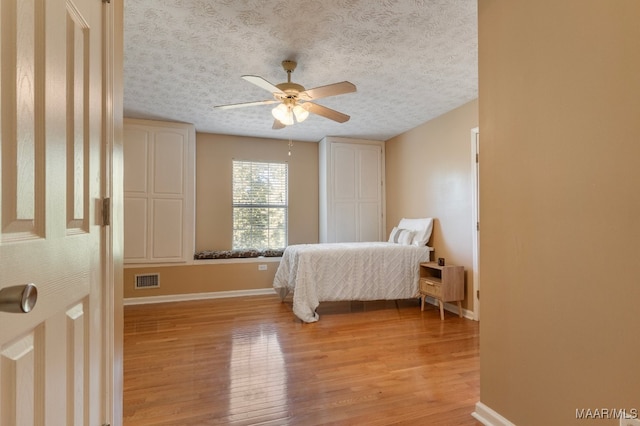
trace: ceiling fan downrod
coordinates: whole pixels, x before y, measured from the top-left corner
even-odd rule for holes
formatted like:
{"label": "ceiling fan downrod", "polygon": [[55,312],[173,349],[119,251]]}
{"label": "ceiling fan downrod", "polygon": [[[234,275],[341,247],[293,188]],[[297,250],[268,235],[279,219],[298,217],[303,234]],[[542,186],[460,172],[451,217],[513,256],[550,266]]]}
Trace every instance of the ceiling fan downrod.
{"label": "ceiling fan downrod", "polygon": [[282,60],[281,64],[283,68],[287,73],[287,82],[291,84],[291,75],[297,66],[297,62],[296,61],[288,60]]}

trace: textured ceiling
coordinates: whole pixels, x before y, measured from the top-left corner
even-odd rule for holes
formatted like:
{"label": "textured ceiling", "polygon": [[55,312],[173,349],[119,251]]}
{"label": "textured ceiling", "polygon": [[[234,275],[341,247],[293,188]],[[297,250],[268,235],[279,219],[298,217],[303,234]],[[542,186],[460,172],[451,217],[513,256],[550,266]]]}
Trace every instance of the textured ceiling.
{"label": "textured ceiling", "polygon": [[[385,140],[400,134],[477,97],[477,0],[127,0],[125,4],[124,108],[126,117],[158,119],[193,123],[199,132],[309,141],[318,141],[326,135]],[[275,85],[287,80],[280,63],[284,59],[297,60],[298,66],[292,75],[292,81],[308,89],[346,80],[357,86],[358,92],[320,99],[317,103],[350,115],[350,121],[340,124],[313,114],[305,122],[273,131],[272,104],[226,110],[213,109],[212,106],[270,99],[270,93],[242,79],[245,74],[259,75]]]}

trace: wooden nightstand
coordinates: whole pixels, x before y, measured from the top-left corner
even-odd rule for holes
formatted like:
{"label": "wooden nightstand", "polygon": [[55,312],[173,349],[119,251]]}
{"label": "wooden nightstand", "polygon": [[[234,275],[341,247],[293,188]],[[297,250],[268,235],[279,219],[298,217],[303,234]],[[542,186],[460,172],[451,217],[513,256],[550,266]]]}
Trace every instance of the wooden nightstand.
{"label": "wooden nightstand", "polygon": [[421,310],[424,311],[424,305],[426,296],[430,296],[439,301],[440,315],[442,321],[444,318],[443,302],[449,302],[456,301],[458,308],[460,318],[462,314],[461,302],[464,298],[464,267],[451,265],[440,266],[435,262],[426,262],[420,264],[420,274],[419,289],[421,296]]}

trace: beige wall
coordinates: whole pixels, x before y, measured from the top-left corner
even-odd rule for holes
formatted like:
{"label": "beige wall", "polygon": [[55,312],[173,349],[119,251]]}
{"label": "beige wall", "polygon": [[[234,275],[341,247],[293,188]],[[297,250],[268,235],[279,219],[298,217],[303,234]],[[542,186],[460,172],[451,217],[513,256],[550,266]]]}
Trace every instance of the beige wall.
{"label": "beige wall", "polygon": [[[273,279],[279,262],[268,259],[262,259],[255,262],[225,263],[214,263],[210,261],[199,261],[192,265],[176,266],[151,266],[140,268],[125,268],[124,273],[124,299],[157,296],[180,295],[199,293],[262,289],[268,289],[272,288]],[[158,273],[160,278],[160,288],[135,290],[134,286],[136,274],[148,274],[150,273]],[[266,265],[267,270],[259,270],[258,265]]]}
{"label": "beige wall", "polygon": [[[640,77],[640,4],[637,0],[509,1],[485,0],[479,2],[479,105],[481,140],[481,275],[482,289],[481,342],[481,402],[518,425],[555,425],[586,424],[576,419],[576,408],[640,409],[640,315],[639,252],[640,232]],[[600,420],[598,424],[619,424],[615,421]]]}
{"label": "beige wall", "polygon": [[448,263],[465,266],[467,299],[462,303],[464,308],[473,310],[472,207],[472,161],[471,129],[478,127],[478,101],[474,100],[386,142],[386,207],[387,217],[386,226],[389,231],[404,217],[435,217],[434,229],[430,244],[435,250],[434,257],[444,257]]}
{"label": "beige wall", "polygon": [[288,234],[289,244],[318,242],[318,143],[294,142],[290,157],[288,153],[288,140],[266,139],[199,133],[196,137],[196,250],[224,250],[231,249],[232,241],[232,173],[231,168],[233,159],[254,161],[277,162],[287,162],[289,166],[289,213]]}
{"label": "beige wall", "polygon": [[[289,212],[288,243],[318,243],[318,143],[294,142],[289,156],[289,140],[264,139],[200,133],[196,133],[196,251],[209,250],[229,250],[232,244],[232,194],[231,167],[233,159],[256,161],[285,162],[289,163]],[[252,263],[220,263],[195,261],[195,265],[134,268],[125,268],[124,285],[124,297],[128,298],[191,293],[271,288],[277,264],[269,261],[256,260]],[[139,273],[159,272],[161,276],[161,287],[157,289],[134,290],[134,276]],[[267,264],[267,271],[258,271],[258,262]]]}

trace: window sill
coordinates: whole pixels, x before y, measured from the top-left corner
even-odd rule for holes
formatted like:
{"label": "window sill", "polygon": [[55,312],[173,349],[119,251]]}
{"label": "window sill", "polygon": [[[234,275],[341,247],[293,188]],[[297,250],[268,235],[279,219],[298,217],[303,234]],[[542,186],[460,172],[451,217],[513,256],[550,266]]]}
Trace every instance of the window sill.
{"label": "window sill", "polygon": [[213,259],[217,260],[224,259],[239,259],[260,258],[281,257],[285,249],[234,249],[230,250],[205,250],[194,253],[194,260],[202,260]]}
{"label": "window sill", "polygon": [[250,258],[237,258],[215,259],[194,259],[192,265],[218,264],[239,263],[279,263],[282,258],[280,257],[252,257]]}
{"label": "window sill", "polygon": [[144,268],[172,267],[179,266],[193,266],[215,264],[251,263],[279,263],[282,258],[280,257],[253,257],[249,258],[238,258],[216,259],[195,259],[185,262],[160,262],[138,263],[123,264],[125,269]]}

